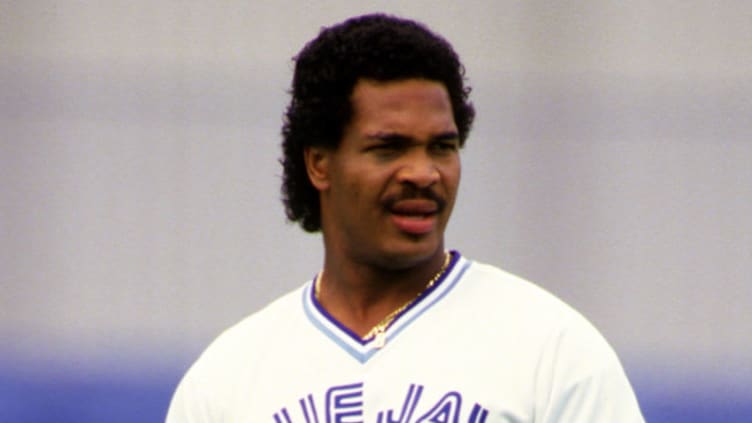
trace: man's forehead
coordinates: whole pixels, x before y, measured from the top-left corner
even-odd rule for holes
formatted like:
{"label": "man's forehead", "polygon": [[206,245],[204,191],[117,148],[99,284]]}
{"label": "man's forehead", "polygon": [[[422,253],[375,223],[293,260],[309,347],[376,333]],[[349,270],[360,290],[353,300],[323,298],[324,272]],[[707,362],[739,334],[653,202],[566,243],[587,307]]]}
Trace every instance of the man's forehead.
{"label": "man's forehead", "polygon": [[[362,79],[356,84],[351,98],[352,114],[344,129],[346,135],[354,136],[362,141],[373,140],[394,140],[398,139],[425,142],[438,139],[459,138],[458,131],[448,94],[441,82],[424,79],[415,78],[389,81],[381,81]],[[451,136],[446,134],[457,134]]]}
{"label": "man's forehead", "polygon": [[402,80],[404,81],[383,82],[361,81],[354,87],[351,99],[354,114],[371,116],[383,114],[399,114],[406,110],[430,112],[451,112],[452,107],[447,90],[440,82],[418,79]]}

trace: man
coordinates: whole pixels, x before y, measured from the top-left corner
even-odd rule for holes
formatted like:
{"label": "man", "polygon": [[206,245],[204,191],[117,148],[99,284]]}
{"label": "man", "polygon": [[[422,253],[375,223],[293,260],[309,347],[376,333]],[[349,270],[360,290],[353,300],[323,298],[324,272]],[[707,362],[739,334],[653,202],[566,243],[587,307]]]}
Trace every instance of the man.
{"label": "man", "polygon": [[170,407],[167,422],[337,422],[399,423],[417,422],[640,422],[644,420],[617,357],[600,335],[582,316],[542,289],[493,267],[469,260],[455,251],[446,251],[443,237],[460,181],[460,149],[467,138],[474,115],[462,66],[448,42],[415,22],[382,15],[357,17],[324,30],[297,55],[290,102],[283,130],[283,192],[288,218],[301,224],[306,231],[322,231],[325,250],[323,270],[312,280],[226,331],[209,347],[181,381]]}

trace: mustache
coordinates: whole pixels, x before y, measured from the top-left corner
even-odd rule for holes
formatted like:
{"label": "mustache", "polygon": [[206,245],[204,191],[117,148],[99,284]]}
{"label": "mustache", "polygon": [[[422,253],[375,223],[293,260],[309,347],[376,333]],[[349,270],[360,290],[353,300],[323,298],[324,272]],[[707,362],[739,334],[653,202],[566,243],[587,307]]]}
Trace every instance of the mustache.
{"label": "mustache", "polygon": [[406,185],[398,192],[385,196],[383,203],[388,209],[392,208],[398,202],[406,200],[414,200],[418,199],[423,200],[428,200],[434,202],[437,206],[437,212],[443,211],[446,206],[446,199],[437,193],[431,188],[420,188],[410,185]]}

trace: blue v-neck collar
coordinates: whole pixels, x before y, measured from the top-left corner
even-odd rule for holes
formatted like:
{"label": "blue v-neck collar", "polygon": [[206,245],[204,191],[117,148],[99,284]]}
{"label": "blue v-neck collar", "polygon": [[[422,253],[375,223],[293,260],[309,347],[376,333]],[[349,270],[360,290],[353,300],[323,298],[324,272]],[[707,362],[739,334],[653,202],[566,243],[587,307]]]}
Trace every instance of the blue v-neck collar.
{"label": "blue v-neck collar", "polygon": [[463,257],[456,251],[450,251],[452,256],[447,269],[434,285],[422,293],[407,308],[397,315],[392,323],[385,332],[386,344],[383,348],[377,346],[374,337],[363,339],[340,323],[324,309],[315,297],[314,292],[315,278],[307,283],[303,290],[303,306],[306,316],[315,327],[340,347],[361,363],[365,363],[380,350],[389,346],[390,342],[396,338],[405,328],[448,294],[459,281],[471,262]]}

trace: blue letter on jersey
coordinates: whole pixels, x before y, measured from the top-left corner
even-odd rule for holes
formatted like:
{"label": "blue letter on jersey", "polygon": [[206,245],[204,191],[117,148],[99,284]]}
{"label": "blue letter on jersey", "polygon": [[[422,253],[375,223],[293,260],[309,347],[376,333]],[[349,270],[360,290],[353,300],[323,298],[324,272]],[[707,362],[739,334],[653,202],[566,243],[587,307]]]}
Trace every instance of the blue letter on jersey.
{"label": "blue letter on jersey", "polygon": [[363,393],[363,382],[355,384],[333,387],[328,390],[326,394],[326,411],[327,423],[362,423],[363,409],[363,403],[362,399]]}
{"label": "blue letter on jersey", "polygon": [[461,395],[455,392],[449,392],[427,413],[420,418],[417,423],[458,423],[460,407],[461,407]]}
{"label": "blue letter on jersey", "polygon": [[409,423],[416,406],[420,399],[423,387],[419,385],[411,384],[408,390],[408,393],[403,405],[399,418],[394,419],[392,410],[386,411],[386,418],[384,418],[384,412],[379,412],[378,415],[377,423]]}

